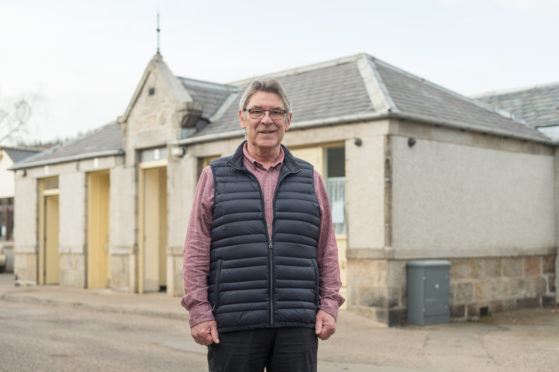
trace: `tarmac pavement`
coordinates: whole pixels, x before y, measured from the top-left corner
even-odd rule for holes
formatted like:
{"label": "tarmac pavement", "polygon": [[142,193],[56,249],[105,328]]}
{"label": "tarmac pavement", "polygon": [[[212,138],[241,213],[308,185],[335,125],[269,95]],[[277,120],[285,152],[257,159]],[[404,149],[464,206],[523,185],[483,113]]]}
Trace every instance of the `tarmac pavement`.
{"label": "tarmac pavement", "polygon": [[[410,326],[389,328],[347,311],[340,311],[336,333],[330,340],[319,343],[319,371],[326,372],[351,371],[360,372],[500,371],[559,371],[559,308],[535,308],[499,313],[475,322],[452,323],[424,326]],[[106,312],[129,313],[188,321],[188,314],[180,305],[180,299],[161,293],[143,295],[115,292],[111,290],[90,290],[53,286],[14,286],[13,274],[0,274],[0,301],[35,303],[59,307],[73,307]],[[205,353],[205,348],[194,344],[191,351]]]}

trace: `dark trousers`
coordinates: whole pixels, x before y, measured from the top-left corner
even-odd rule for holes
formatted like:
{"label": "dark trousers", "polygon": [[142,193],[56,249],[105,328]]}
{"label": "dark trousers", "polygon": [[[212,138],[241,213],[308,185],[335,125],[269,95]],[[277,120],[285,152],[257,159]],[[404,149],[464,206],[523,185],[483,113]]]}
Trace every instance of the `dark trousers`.
{"label": "dark trousers", "polygon": [[210,372],[263,372],[265,367],[267,372],[317,372],[317,354],[318,342],[314,330],[309,328],[272,328],[270,329],[259,329],[226,333],[219,334],[220,344],[213,344],[208,347],[208,363]]}

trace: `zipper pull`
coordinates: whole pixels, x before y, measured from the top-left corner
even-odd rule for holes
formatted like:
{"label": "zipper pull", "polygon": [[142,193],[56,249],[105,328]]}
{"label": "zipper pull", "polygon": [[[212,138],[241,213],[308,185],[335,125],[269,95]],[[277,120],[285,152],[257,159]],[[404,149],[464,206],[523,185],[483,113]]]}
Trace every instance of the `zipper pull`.
{"label": "zipper pull", "polygon": [[273,248],[272,241],[270,238],[269,245],[269,249],[272,250]]}

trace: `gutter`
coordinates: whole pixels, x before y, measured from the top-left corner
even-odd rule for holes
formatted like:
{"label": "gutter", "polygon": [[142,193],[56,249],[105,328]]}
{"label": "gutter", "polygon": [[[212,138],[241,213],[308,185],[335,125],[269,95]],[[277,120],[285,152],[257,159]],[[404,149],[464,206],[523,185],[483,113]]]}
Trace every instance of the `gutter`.
{"label": "gutter", "polygon": [[[342,124],[346,124],[364,121],[378,120],[391,118],[417,121],[428,124],[438,125],[450,128],[475,132],[499,136],[522,140],[526,140],[538,142],[550,145],[557,146],[557,143],[550,139],[526,136],[521,134],[510,133],[504,130],[480,127],[465,123],[456,121],[449,121],[434,119],[430,117],[421,115],[406,113],[393,109],[389,109],[384,111],[371,113],[359,114],[335,117],[326,119],[310,120],[292,124],[291,129],[295,130]],[[235,138],[244,136],[244,130],[240,129],[223,133],[211,134],[188,138],[172,142],[171,144],[177,146],[185,146],[219,140]]]}
{"label": "gutter", "polygon": [[46,165],[50,165],[82,160],[99,157],[116,156],[121,156],[125,153],[123,149],[117,150],[110,150],[97,152],[93,153],[81,154],[65,157],[53,159],[26,163],[18,163],[7,169],[14,171],[20,169],[24,169]]}
{"label": "gutter", "polygon": [[550,139],[535,137],[537,136],[531,137],[519,134],[511,133],[504,130],[498,129],[480,127],[465,123],[456,121],[449,121],[434,119],[427,116],[405,113],[395,109],[390,117],[418,121],[447,127],[455,129],[477,132],[522,140],[528,140],[556,146],[557,144]]}
{"label": "gutter", "polygon": [[[310,120],[293,123],[290,129],[295,130],[334,125],[351,123],[364,121],[385,119],[390,117],[390,112],[385,111],[381,112],[378,112],[362,114],[357,114],[330,118],[326,119]],[[245,132],[241,129],[224,133],[212,134],[188,138],[170,143],[179,146],[185,146],[193,144],[225,139],[240,137],[244,136]]]}

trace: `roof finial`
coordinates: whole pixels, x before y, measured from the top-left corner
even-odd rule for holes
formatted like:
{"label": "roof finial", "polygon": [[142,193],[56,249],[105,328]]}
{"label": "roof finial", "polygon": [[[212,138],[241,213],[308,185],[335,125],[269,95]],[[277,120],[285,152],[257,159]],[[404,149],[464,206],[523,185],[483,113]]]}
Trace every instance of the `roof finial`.
{"label": "roof finial", "polygon": [[160,52],[160,16],[159,11],[158,9],[157,18],[157,30],[156,28],[157,34],[157,53],[159,56]]}

